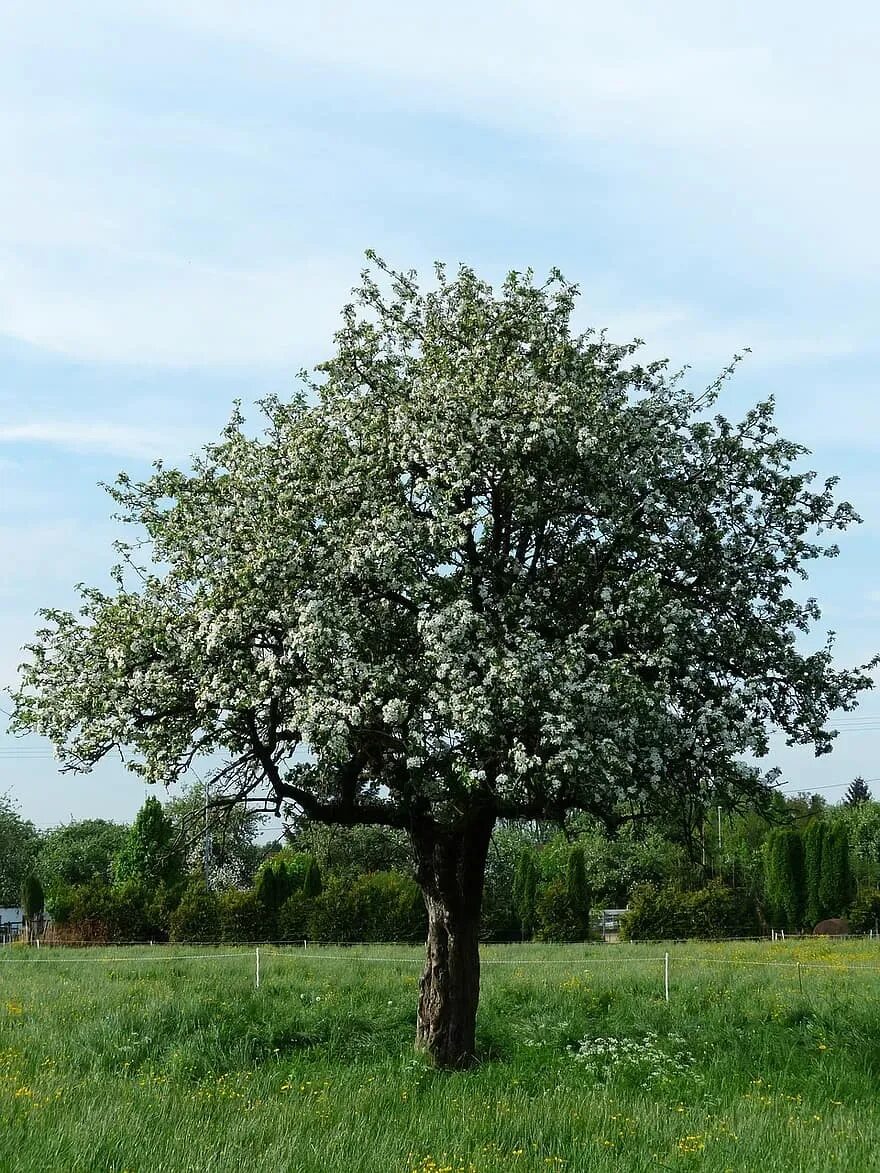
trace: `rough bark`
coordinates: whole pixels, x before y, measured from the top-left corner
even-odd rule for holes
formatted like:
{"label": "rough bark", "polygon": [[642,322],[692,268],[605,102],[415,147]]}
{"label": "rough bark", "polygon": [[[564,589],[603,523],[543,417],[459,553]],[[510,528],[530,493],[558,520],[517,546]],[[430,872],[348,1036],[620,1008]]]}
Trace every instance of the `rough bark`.
{"label": "rough bark", "polygon": [[456,832],[438,828],[432,821],[412,831],[419,879],[428,914],[428,930],[425,965],[420,983],[416,1044],[439,1068],[469,1067],[476,1059],[475,1032],[480,980],[479,925],[487,853],[495,818],[481,811]]}

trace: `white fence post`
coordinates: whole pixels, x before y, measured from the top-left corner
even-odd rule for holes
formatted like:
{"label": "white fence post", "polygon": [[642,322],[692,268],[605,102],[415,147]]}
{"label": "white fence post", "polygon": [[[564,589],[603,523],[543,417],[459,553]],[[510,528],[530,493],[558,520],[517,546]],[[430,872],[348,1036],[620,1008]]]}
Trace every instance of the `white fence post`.
{"label": "white fence post", "polygon": [[260,951],[259,947],[256,947],[256,968],[255,983],[256,989],[260,989]]}
{"label": "white fence post", "polygon": [[669,954],[667,951],[664,956],[664,981],[665,1001],[669,1003]]}

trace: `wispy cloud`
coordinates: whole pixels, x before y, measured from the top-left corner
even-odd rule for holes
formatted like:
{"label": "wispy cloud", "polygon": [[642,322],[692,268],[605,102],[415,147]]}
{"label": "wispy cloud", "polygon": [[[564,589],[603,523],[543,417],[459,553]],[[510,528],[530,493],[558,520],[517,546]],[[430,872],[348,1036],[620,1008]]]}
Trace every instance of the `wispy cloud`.
{"label": "wispy cloud", "polygon": [[52,446],[76,452],[94,451],[147,459],[183,454],[196,444],[196,435],[188,432],[155,432],[141,427],[78,419],[44,420],[6,425],[0,424],[0,445],[37,444]]}

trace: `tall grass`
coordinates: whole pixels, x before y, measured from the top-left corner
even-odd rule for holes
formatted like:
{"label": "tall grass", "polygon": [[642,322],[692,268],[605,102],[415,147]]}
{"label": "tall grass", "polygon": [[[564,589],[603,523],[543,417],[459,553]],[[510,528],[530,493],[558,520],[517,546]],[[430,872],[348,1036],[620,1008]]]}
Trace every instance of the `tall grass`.
{"label": "tall grass", "polygon": [[670,947],[670,1002],[663,1000],[663,946],[500,946],[485,949],[477,1068],[452,1075],[432,1071],[412,1050],[420,951],[397,947],[261,951],[261,989],[255,989],[255,950],[0,950],[0,1170],[135,1173],[236,1170],[428,1173],[503,1170],[823,1170],[847,1166],[852,1173],[879,1168],[880,948],[875,942],[809,942]]}

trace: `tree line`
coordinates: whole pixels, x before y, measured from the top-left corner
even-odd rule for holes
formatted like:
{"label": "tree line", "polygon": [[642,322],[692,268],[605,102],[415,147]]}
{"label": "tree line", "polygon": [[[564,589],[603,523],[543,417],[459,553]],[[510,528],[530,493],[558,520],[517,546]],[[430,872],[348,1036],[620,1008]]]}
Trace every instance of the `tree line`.
{"label": "tree line", "polygon": [[[55,938],[72,941],[212,940],[424,941],[426,914],[407,837],[396,829],[370,826],[330,828],[302,821],[290,824],[283,840],[260,841],[261,817],[240,810],[210,811],[205,838],[203,793],[196,787],[163,804],[150,796],[131,826],[100,819],[76,821],[42,833],[19,815],[9,798],[0,799],[0,903],[22,907],[36,925],[43,911],[51,919]],[[818,921],[849,914],[853,931],[873,929],[880,909],[880,803],[857,797],[830,807],[818,796],[776,797],[771,810],[722,813],[720,840],[709,811],[689,842],[678,819],[644,829],[625,827],[613,836],[586,815],[570,820],[564,828],[548,823],[503,823],[496,828],[489,848],[480,933],[484,940],[582,941],[594,934],[600,909],[629,907],[622,933],[630,938],[715,937],[758,934],[772,928],[808,932]]]}

